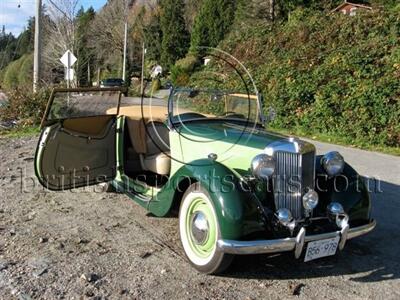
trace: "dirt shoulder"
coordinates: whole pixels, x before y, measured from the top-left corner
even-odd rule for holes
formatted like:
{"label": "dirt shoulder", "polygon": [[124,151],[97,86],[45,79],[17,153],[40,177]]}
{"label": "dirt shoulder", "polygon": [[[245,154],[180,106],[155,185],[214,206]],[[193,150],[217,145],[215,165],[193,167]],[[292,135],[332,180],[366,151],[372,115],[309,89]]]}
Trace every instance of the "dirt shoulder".
{"label": "dirt shoulder", "polygon": [[185,259],[179,240],[176,218],[159,219],[151,216],[124,195],[101,193],[98,187],[79,191],[56,193],[43,190],[34,177],[33,160],[37,137],[0,140],[0,299],[52,299],[56,298],[139,299],[169,298],[188,299],[247,299],[270,298],[304,298],[353,299],[380,298],[395,299],[400,297],[400,259],[398,255],[399,221],[391,222],[398,212],[398,185],[388,186],[388,201],[383,202],[384,195],[375,197],[379,218],[386,218],[371,235],[348,243],[345,251],[333,257],[308,263],[295,261],[292,254],[238,257],[229,272],[223,276],[205,276],[196,272]]}

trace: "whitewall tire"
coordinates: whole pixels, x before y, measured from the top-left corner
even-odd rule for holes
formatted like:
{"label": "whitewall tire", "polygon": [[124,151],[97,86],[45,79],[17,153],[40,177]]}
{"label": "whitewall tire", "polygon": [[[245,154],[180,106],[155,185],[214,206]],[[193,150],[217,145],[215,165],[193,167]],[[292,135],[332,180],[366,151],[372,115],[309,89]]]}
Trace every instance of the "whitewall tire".
{"label": "whitewall tire", "polygon": [[186,255],[191,264],[200,272],[210,274],[214,274],[222,272],[229,266],[232,261],[233,256],[222,252],[217,249],[217,241],[220,236],[218,221],[213,204],[208,193],[200,184],[197,183],[190,186],[184,195],[181,203],[179,215],[179,226],[181,241]]}

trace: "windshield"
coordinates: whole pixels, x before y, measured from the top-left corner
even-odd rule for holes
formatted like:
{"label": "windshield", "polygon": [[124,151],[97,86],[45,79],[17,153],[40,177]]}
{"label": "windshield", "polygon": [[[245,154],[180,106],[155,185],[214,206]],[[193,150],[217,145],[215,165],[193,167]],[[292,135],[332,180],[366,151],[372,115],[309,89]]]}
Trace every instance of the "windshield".
{"label": "windshield", "polygon": [[72,118],[76,118],[107,115],[110,114],[110,108],[115,108],[112,113],[116,114],[119,106],[121,94],[120,90],[72,90],[74,89],[64,90],[54,90],[50,101],[51,105],[47,115],[47,120],[56,120]]}
{"label": "windshield", "polygon": [[203,119],[226,119],[246,121],[252,123],[261,123],[260,117],[259,102],[258,96],[227,92],[215,91],[191,90],[179,90],[173,91],[169,101],[169,111],[172,122],[177,123],[184,121],[198,120]]}

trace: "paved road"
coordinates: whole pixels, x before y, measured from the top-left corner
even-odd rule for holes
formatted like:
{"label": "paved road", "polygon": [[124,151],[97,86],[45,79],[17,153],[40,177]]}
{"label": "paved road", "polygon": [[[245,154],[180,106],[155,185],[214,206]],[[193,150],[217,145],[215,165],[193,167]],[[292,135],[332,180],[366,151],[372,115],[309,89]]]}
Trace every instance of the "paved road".
{"label": "paved road", "polygon": [[[223,276],[207,276],[199,274],[192,269],[185,259],[180,245],[176,218],[163,219],[151,217],[142,209],[123,195],[91,193],[84,191],[57,193],[42,190],[37,186],[30,191],[26,186],[32,185],[33,169],[32,159],[37,138],[26,138],[0,141],[0,299],[19,298],[89,298],[94,295],[112,299],[126,298],[151,299],[157,298],[196,299],[261,299],[265,298],[322,299],[400,299],[400,293],[400,204],[400,157],[386,155],[315,142],[319,153],[337,149],[362,175],[380,177],[382,193],[373,193],[373,213],[378,222],[376,230],[369,235],[349,242],[344,251],[336,256],[306,263],[294,260],[292,254],[238,257],[229,271]],[[26,180],[21,184],[19,167],[25,172]],[[81,275],[89,272],[96,275],[92,281]]]}
{"label": "paved road", "polygon": [[142,99],[139,97],[125,97],[121,98],[121,106],[137,105],[152,106],[164,106],[166,107],[168,103],[166,99],[152,98],[146,98]]}

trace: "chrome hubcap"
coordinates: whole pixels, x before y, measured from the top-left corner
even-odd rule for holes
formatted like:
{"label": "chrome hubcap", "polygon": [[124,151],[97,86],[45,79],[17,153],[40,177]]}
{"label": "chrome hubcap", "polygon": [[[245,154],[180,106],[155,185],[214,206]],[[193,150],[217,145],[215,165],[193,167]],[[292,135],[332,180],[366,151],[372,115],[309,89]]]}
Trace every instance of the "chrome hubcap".
{"label": "chrome hubcap", "polygon": [[191,233],[193,241],[198,245],[202,245],[207,241],[209,232],[209,225],[206,217],[203,213],[198,211],[199,212],[195,212],[192,216],[191,227]]}

